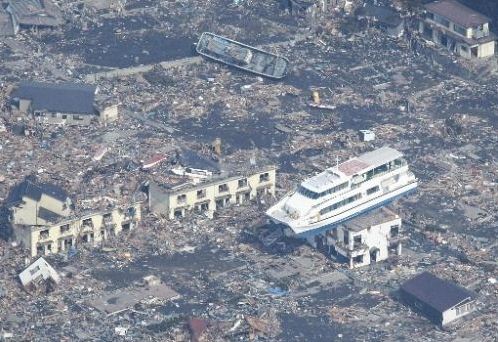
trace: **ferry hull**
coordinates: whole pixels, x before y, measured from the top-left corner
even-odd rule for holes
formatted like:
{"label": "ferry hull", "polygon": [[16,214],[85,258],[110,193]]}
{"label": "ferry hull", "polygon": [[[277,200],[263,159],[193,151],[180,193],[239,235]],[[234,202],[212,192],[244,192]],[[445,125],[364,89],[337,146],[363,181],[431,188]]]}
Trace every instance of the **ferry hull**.
{"label": "ferry hull", "polygon": [[283,224],[289,227],[292,232],[292,236],[303,238],[314,236],[334,228],[339,224],[351,219],[357,216],[387,204],[400,197],[402,197],[414,192],[417,186],[417,182],[413,182],[393,191],[360,204],[355,207],[336,215],[318,222],[309,224],[305,226],[297,226],[288,221],[280,220],[267,212],[270,219],[276,223]]}

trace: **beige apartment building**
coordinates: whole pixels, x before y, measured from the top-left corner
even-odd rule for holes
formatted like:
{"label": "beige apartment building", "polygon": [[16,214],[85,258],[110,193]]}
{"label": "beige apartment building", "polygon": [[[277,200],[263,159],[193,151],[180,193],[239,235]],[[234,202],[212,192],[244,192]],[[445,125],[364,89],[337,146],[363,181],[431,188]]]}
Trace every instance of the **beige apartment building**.
{"label": "beige apartment building", "polygon": [[212,212],[233,204],[242,204],[250,201],[264,194],[275,195],[276,172],[276,166],[266,166],[259,169],[231,176],[214,178],[201,183],[194,184],[189,182],[180,184],[175,186],[167,186],[158,184],[154,182],[150,182],[148,191],[149,205],[150,210],[157,214],[166,216],[170,219],[186,216],[189,211],[204,212]]}
{"label": "beige apartment building", "polygon": [[7,201],[10,211],[10,220],[13,230],[14,238],[29,250],[31,256],[43,255],[65,251],[71,247],[83,243],[95,245],[112,236],[116,236],[122,232],[131,230],[141,218],[141,203],[135,203],[125,206],[116,206],[104,210],[100,210],[78,215],[73,212],[71,200],[63,189],[54,185],[39,183],[32,179],[27,179],[12,189]]}

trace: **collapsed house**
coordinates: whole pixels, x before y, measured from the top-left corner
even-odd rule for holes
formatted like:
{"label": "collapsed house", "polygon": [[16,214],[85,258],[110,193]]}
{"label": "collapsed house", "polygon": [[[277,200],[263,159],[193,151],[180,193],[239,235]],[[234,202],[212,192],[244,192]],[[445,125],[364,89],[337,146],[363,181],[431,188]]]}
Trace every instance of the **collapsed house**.
{"label": "collapsed house", "polygon": [[425,15],[419,20],[419,31],[423,37],[465,58],[482,58],[494,56],[495,48],[496,35],[490,31],[490,23],[491,19],[486,16],[471,9],[455,0],[440,0],[425,5]]}
{"label": "collapsed house", "polygon": [[6,11],[10,13],[12,20],[14,33],[17,33],[21,29],[55,28],[62,25],[64,22],[61,10],[49,0],[8,0],[7,4]]}
{"label": "collapsed house", "polygon": [[32,291],[44,289],[48,292],[56,286],[60,281],[60,277],[58,273],[52,268],[52,266],[41,257],[19,274],[19,278],[23,287],[28,291]]}
{"label": "collapsed house", "polygon": [[385,6],[378,6],[368,3],[361,7],[357,9],[355,13],[358,19],[367,21],[369,24],[371,23],[376,27],[384,31],[388,35],[395,38],[403,36],[404,31],[405,21],[393,8]]}
{"label": "collapsed house", "polygon": [[81,243],[96,244],[122,232],[130,231],[141,218],[141,203],[131,203],[127,206],[112,206],[80,214],[76,214],[71,200],[65,191],[56,185],[38,182],[33,177],[29,177],[12,189],[7,199],[6,204],[10,211],[10,220],[13,230],[14,238],[30,251],[31,256],[43,255],[65,251]]}
{"label": "collapsed house", "polygon": [[444,326],[470,313],[475,310],[475,295],[464,288],[448,281],[439,278],[428,272],[423,272],[402,284],[400,291],[403,300],[416,310],[420,312],[435,323]]}
{"label": "collapsed house", "polygon": [[72,83],[53,83],[31,82],[21,82],[18,87],[10,95],[12,113],[15,115],[28,115],[34,117],[39,123],[54,124],[81,125],[88,125],[97,120],[106,123],[116,120],[118,115],[118,109],[116,104],[106,104],[104,102],[99,106],[96,101],[97,87],[92,85]]}
{"label": "collapsed house", "polygon": [[148,183],[148,197],[150,210],[156,214],[165,216],[171,219],[182,217],[186,215],[188,211],[205,212],[210,213],[232,204],[243,204],[265,194],[274,196],[275,192],[276,170],[275,166],[262,167],[257,170],[249,170],[245,172],[232,175],[220,174],[201,182],[183,181],[177,184],[159,184],[153,180]]}
{"label": "collapsed house", "polygon": [[176,165],[172,170],[173,173],[182,176],[186,176],[191,178],[195,181],[198,181],[202,179],[206,179],[220,173],[221,171],[218,163],[213,160],[204,157],[198,154],[194,151],[187,149],[182,149],[181,151],[177,151],[174,161]]}
{"label": "collapsed house", "polygon": [[386,208],[381,208],[364,215],[354,218],[340,225],[335,229],[329,231],[324,235],[315,237],[313,243],[315,247],[320,247],[330,254],[346,260],[350,268],[354,268],[368,265],[373,262],[377,262],[388,259],[390,249],[397,254],[401,254],[402,242],[401,226],[402,220],[398,215]]}

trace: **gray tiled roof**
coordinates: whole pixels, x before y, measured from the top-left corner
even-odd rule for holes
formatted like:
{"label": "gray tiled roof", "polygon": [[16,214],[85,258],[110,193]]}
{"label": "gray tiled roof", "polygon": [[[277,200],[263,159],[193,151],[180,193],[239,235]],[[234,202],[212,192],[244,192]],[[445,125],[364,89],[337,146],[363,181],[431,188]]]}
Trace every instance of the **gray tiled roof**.
{"label": "gray tiled roof", "polygon": [[17,89],[12,92],[11,98],[28,99],[32,101],[31,106],[34,111],[42,111],[77,114],[95,114],[94,102],[96,87],[91,85],[70,83],[51,83],[29,82],[22,82]]}
{"label": "gray tiled roof", "polygon": [[424,272],[420,274],[402,284],[401,290],[405,292],[438,311],[443,312],[468,299],[474,298],[474,294],[464,288],[450,282],[437,277],[428,272]]}
{"label": "gray tiled roof", "polygon": [[425,5],[426,10],[444,17],[457,24],[467,28],[473,27],[490,22],[490,18],[480,13],[475,11],[468,7],[455,0],[438,0]]}
{"label": "gray tiled roof", "polygon": [[15,20],[21,25],[44,26],[50,26],[54,27],[63,24],[62,14],[59,8],[50,1],[48,0],[8,0],[8,9],[12,14]]}

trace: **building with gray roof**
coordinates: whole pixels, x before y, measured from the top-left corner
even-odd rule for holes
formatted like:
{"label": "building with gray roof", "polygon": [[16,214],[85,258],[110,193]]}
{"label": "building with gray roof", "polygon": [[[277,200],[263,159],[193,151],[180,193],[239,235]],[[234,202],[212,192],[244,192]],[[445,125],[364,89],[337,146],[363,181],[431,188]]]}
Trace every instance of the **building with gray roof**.
{"label": "building with gray roof", "polygon": [[[27,81],[20,83],[16,89],[10,94],[11,107],[14,114],[26,115],[30,115],[37,119],[39,122],[51,124],[88,125],[94,120],[99,119],[109,119],[103,117],[110,111],[107,109],[116,106],[104,107],[100,108],[96,103],[96,95],[98,90],[97,86],[77,83],[52,83]],[[117,107],[113,115],[117,118]]]}
{"label": "building with gray roof", "polygon": [[23,28],[56,28],[64,23],[61,10],[49,0],[9,0],[7,4],[7,11],[11,14],[15,33],[16,33]]}
{"label": "building with gray roof", "polygon": [[495,48],[496,35],[490,31],[490,19],[486,16],[477,12],[455,0],[438,0],[425,5],[425,15],[419,20],[419,32],[425,38],[465,58],[484,58],[494,56]]}
{"label": "building with gray roof", "polygon": [[443,326],[451,322],[472,312],[475,308],[475,294],[460,286],[446,280],[441,279],[428,272],[424,272],[406,281],[401,285],[400,292],[403,299],[412,307],[423,314],[435,323]]}

